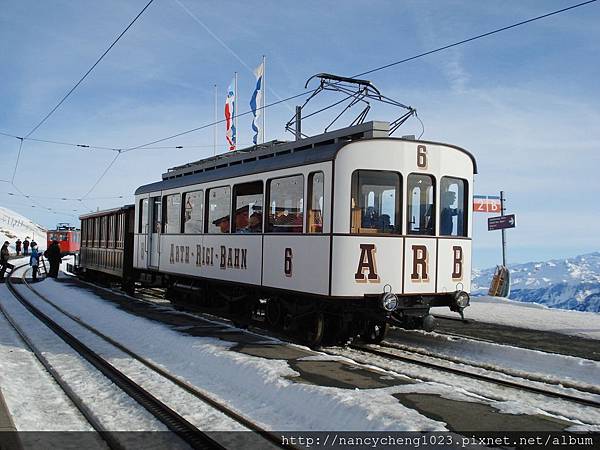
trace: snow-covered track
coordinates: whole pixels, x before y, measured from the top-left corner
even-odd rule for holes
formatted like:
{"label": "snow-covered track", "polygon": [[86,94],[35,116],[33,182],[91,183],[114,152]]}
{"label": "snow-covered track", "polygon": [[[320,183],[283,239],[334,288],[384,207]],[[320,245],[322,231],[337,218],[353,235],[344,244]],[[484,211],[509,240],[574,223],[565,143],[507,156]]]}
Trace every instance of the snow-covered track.
{"label": "snow-covered track", "polygon": [[600,395],[598,391],[593,389],[585,390],[578,386],[561,386],[581,394],[581,396],[566,392],[552,389],[554,386],[548,385],[546,381],[535,378],[525,378],[521,375],[512,374],[484,369],[469,362],[458,362],[452,359],[441,357],[425,355],[417,351],[412,351],[383,343],[379,345],[351,345],[350,349],[384,358],[425,367],[431,369],[478,380],[547,396],[580,404],[587,406],[600,407],[600,400],[589,397]]}
{"label": "snow-covered track", "polygon": [[[114,383],[181,438],[193,448],[224,448],[220,443],[212,439],[209,433],[203,432],[171,408],[111,364],[37,308],[15,289],[11,281],[7,277],[7,284],[11,292],[23,306],[81,355],[85,359]],[[274,435],[222,404],[211,398],[191,385],[181,380],[87,324],[58,306],[39,292],[26,281],[24,272],[21,282],[40,299],[48,304],[54,309],[111,345],[130,356],[149,369],[190,394],[224,414],[247,429],[256,433],[272,444],[282,448],[280,437]],[[107,443],[113,448],[123,448],[113,439],[115,447],[108,440]],[[88,410],[87,416],[93,417],[93,413]],[[74,400],[81,404],[79,399]]]}
{"label": "snow-covered track", "polygon": [[[101,437],[106,443],[110,449],[121,450],[123,447],[103,425],[63,378],[58,371],[57,372],[41,350],[32,341],[21,327],[4,308],[0,303],[0,311],[28,348],[60,387],[73,404],[85,418],[91,426]],[[8,277],[6,282],[9,290],[17,299],[20,299]]]}

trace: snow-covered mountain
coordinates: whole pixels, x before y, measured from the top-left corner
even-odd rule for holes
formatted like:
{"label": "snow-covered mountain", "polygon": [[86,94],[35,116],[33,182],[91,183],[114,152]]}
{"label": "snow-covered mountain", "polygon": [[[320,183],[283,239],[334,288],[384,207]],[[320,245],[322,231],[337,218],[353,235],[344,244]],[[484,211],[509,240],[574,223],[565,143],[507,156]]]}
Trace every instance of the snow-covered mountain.
{"label": "snow-covered mountain", "polygon": [[26,238],[30,240],[35,239],[42,249],[46,247],[46,229],[35,223],[29,219],[5,207],[0,206],[0,245],[9,240],[11,253],[15,253],[15,243],[18,238],[22,241]]}
{"label": "snow-covered mountain", "polygon": [[[538,303],[551,307],[574,310],[600,312],[600,252],[587,254],[565,259],[542,262],[535,262],[509,266],[511,277],[511,290],[510,299]],[[472,293],[477,294],[486,294],[494,272],[493,268],[473,272],[473,286]]]}

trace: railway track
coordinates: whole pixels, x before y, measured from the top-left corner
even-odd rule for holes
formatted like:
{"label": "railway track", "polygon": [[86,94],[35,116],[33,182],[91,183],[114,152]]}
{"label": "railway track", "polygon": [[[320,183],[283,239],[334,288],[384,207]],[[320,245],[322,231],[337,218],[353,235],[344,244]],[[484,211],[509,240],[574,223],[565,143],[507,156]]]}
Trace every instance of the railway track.
{"label": "railway track", "polygon": [[[7,277],[7,286],[14,297],[33,315],[50,329],[87,361],[184,441],[193,448],[203,449],[208,448],[226,448],[207,433],[202,431],[173,409],[112,364],[38,308],[16,289],[11,279]],[[87,324],[58,306],[39,292],[27,282],[24,272],[20,282],[24,285],[39,299],[49,305],[54,310],[73,321],[102,340],[140,363],[150,371],[165,379],[163,383],[171,383],[234,421],[262,438],[265,446],[275,446],[281,448],[294,448],[289,446],[282,446],[280,438],[257,425],[250,420],[217,401],[190,384],[178,378]],[[65,392],[74,404],[105,441],[111,449],[120,449],[124,448],[100,422],[89,407],[73,391],[30,340],[23,329],[3,310],[4,314],[20,335]],[[25,266],[19,266],[15,270]]]}
{"label": "railway track", "polygon": [[[395,346],[385,343],[379,346],[365,345],[351,345],[349,349],[366,354],[384,358],[388,361],[396,361],[429,368],[438,372],[444,372],[513,389],[571,402],[581,405],[596,408],[600,407],[600,399],[593,398],[600,394],[600,390],[591,386],[589,390],[584,390],[578,385],[570,385],[562,380],[560,386],[549,384],[547,379],[536,378],[532,376],[528,377],[521,373],[514,373],[494,369],[468,361],[459,360],[453,357],[444,358],[443,356],[399,345]],[[391,370],[401,373],[401,370],[393,369],[375,361],[369,360],[367,356],[363,359],[347,354],[344,348],[337,348],[333,351],[323,347],[322,352],[336,356],[343,356],[361,365],[367,364],[387,371]],[[289,341],[287,337],[252,326],[252,333]],[[436,381],[434,377],[422,376],[420,375],[415,378]],[[205,320],[218,320],[214,317],[207,319],[203,313],[199,315]],[[138,301],[153,303],[152,300],[138,298]]]}
{"label": "railway track", "polygon": [[[600,399],[586,398],[585,396],[595,397],[600,395],[600,389],[594,386],[588,386],[584,388],[580,385],[563,380],[551,380],[538,377],[533,374],[525,374],[496,367],[492,368],[486,365],[451,357],[446,357],[406,346],[384,343],[379,345],[350,345],[348,348],[391,360],[414,364],[428,368],[520,390],[577,403],[585,406],[600,407]],[[283,336],[258,328],[254,332],[286,340]],[[449,333],[442,334],[483,342],[492,342],[485,339],[480,339]],[[323,352],[339,356],[339,353],[331,353],[324,347]],[[567,389],[575,392],[563,392]],[[377,365],[369,361],[368,364]]]}
{"label": "railway track", "polygon": [[[600,400],[592,397],[597,397],[600,393],[597,389],[583,390],[578,386],[562,386],[573,391],[577,390],[577,394],[556,390],[554,384],[550,390],[546,381],[532,377],[528,378],[518,375],[495,371],[483,367],[486,373],[477,370],[483,368],[468,362],[458,362],[454,360],[436,356],[424,355],[418,351],[410,351],[406,349],[384,343],[379,345],[349,345],[350,349],[394,361],[412,364],[431,369],[490,383],[550,397],[577,403],[585,406],[600,407]],[[344,356],[342,352],[331,352],[325,349],[326,353],[338,356]],[[370,361],[369,364],[378,365]],[[426,356],[427,360],[422,357]]]}

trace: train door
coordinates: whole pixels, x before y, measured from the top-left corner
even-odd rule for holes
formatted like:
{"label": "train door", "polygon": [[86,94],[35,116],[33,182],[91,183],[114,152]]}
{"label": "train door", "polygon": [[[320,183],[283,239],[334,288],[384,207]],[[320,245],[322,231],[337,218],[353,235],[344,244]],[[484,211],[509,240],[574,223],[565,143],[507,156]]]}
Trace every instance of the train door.
{"label": "train door", "polygon": [[149,200],[149,206],[148,210],[149,214],[149,218],[148,223],[150,228],[147,235],[149,240],[148,247],[148,267],[153,268],[158,268],[159,264],[160,242],[160,236],[162,219],[161,196],[157,197],[151,197]]}

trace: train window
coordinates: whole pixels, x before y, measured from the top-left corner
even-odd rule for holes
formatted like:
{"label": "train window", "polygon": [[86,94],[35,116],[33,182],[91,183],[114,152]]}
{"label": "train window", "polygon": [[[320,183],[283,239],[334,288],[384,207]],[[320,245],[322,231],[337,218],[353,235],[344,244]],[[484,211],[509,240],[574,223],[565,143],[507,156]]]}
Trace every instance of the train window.
{"label": "train window", "polygon": [[206,232],[211,233],[230,233],[230,219],[231,197],[231,190],[230,186],[208,189],[207,201],[208,207],[208,220],[206,226]]}
{"label": "train window", "polygon": [[100,246],[100,217],[96,217],[94,220],[94,243],[96,247]]}
{"label": "train window", "polygon": [[435,185],[433,176],[421,174],[410,174],[408,177],[408,193],[407,216],[407,234],[430,235],[435,235],[435,213],[434,197]]}
{"label": "train window", "polygon": [[180,205],[181,207],[181,198],[180,194],[172,194],[163,197],[163,233],[179,233],[181,228],[180,224],[181,212]]}
{"label": "train window", "polygon": [[187,234],[195,234],[202,233],[203,211],[204,198],[202,190],[198,191],[188,192],[184,194],[183,201],[184,206],[183,211],[183,232]]}
{"label": "train window", "polygon": [[114,248],[120,248],[121,223],[121,216],[123,216],[119,213],[114,216]]}
{"label": "train window", "polygon": [[398,172],[367,170],[357,170],[352,173],[351,218],[351,233],[358,234],[382,233],[401,234],[401,176]]}
{"label": "train window", "polygon": [[440,213],[440,235],[445,236],[466,236],[466,212],[468,211],[467,198],[467,182],[461,179],[449,177],[442,177],[440,185],[440,200],[441,204]]}
{"label": "train window", "polygon": [[106,247],[107,245],[108,238],[107,233],[107,227],[108,217],[106,216],[102,216],[101,219],[100,241],[100,246],[102,247]]}
{"label": "train window", "polygon": [[141,200],[140,201],[140,205],[139,209],[140,213],[139,220],[139,233],[148,233],[147,227],[148,223],[148,199],[143,199]]}
{"label": "train window", "polygon": [[108,245],[106,245],[110,248],[114,248],[115,230],[115,215],[112,215],[108,216]]}
{"label": "train window", "polygon": [[233,204],[235,207],[235,214],[232,226],[232,232],[237,233],[262,233],[263,203],[263,181],[257,181],[255,182],[245,183],[234,186],[234,199]]}
{"label": "train window", "polygon": [[61,233],[60,236],[60,240],[63,241],[68,241],[68,233]]}
{"label": "train window", "polygon": [[266,227],[266,232],[283,233],[302,233],[303,229],[303,174],[289,177],[273,179],[268,182],[268,217]]}
{"label": "train window", "polygon": [[324,176],[323,172],[314,172],[309,175],[308,182],[308,189],[307,198],[308,202],[307,207],[307,233],[323,233],[323,213],[324,191]]}
{"label": "train window", "polygon": [[161,197],[155,197],[151,199],[152,211],[152,228],[151,233],[161,233],[161,219],[162,221],[161,214],[162,210],[161,205]]}

